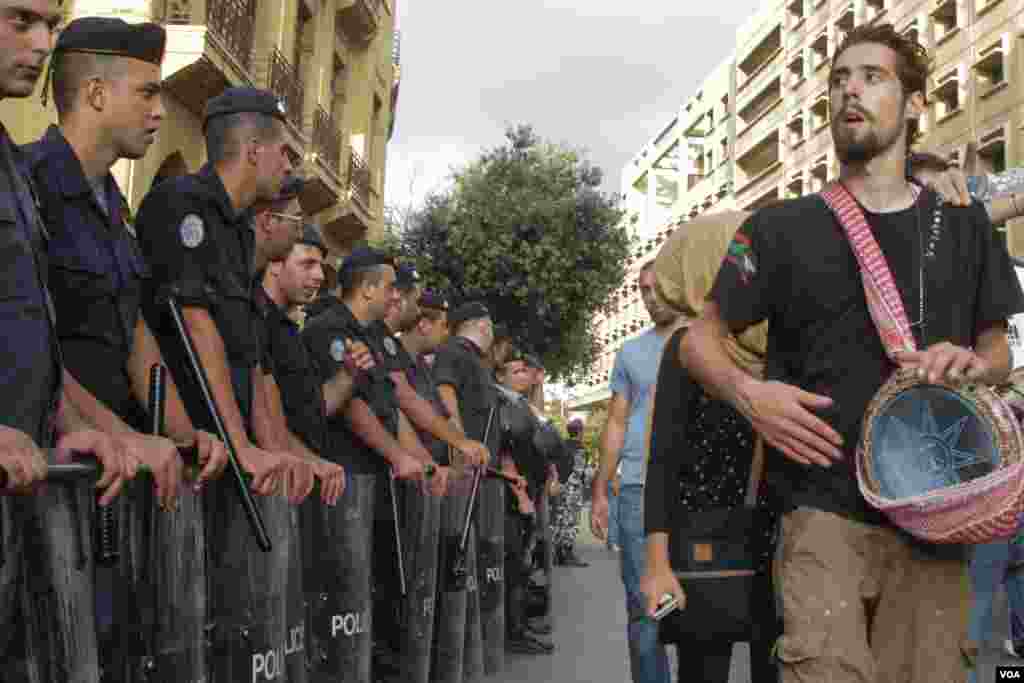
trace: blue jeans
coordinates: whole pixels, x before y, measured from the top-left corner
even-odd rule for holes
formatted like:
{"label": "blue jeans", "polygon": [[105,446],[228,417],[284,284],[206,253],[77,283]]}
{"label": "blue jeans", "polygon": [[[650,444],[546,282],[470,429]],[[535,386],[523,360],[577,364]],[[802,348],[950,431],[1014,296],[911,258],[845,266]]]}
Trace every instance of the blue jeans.
{"label": "blue jeans", "polygon": [[[991,543],[974,546],[970,564],[970,574],[973,597],[970,614],[969,629],[969,638],[981,648],[990,634],[994,602],[1001,585],[1005,582],[1008,596],[1011,620],[1018,619],[1024,612],[1024,571],[1008,572],[1012,560],[1017,563],[1024,548],[1007,541],[999,541]],[[969,679],[970,683],[976,683],[976,672],[972,669]]]}
{"label": "blue jeans", "polygon": [[618,541],[621,546],[621,574],[626,593],[627,610],[629,617],[627,630],[632,678],[634,683],[670,683],[670,670],[665,647],[658,641],[658,624],[645,615],[646,601],[640,590],[640,581],[646,566],[645,533],[643,518],[643,487],[639,485],[620,486],[618,500]]}
{"label": "blue jeans", "polygon": [[608,498],[608,521],[607,544],[609,547],[620,544],[619,531],[619,497],[613,494],[613,489],[611,481],[607,484]]}

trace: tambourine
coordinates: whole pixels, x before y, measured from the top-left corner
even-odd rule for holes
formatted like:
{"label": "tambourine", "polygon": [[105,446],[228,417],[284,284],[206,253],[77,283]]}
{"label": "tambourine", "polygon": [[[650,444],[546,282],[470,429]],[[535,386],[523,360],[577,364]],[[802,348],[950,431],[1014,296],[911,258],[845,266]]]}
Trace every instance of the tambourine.
{"label": "tambourine", "polygon": [[868,502],[885,513],[897,525],[921,539],[939,543],[980,543],[1014,535],[1024,500],[1024,435],[1013,405],[1024,406],[1024,393],[1015,385],[993,388],[977,383],[926,382],[912,368],[897,371],[875,395],[865,415],[858,452],[857,474],[861,491]]}

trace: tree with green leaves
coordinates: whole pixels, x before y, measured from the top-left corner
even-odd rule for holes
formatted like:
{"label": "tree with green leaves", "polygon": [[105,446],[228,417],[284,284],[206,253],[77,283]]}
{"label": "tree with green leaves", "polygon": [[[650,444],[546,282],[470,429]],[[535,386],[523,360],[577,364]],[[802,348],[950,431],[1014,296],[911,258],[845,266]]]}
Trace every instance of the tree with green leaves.
{"label": "tree with green leaves", "polygon": [[414,261],[426,286],[442,291],[455,303],[475,299],[485,301],[497,322],[505,323],[521,346],[541,356],[549,377],[572,383],[583,376],[601,349],[591,330],[591,319],[625,278],[631,240],[617,198],[600,191],[602,174],[580,151],[539,139],[528,125],[507,129],[505,144],[483,152],[479,158],[455,173],[451,188],[428,197],[398,237],[402,257]]}

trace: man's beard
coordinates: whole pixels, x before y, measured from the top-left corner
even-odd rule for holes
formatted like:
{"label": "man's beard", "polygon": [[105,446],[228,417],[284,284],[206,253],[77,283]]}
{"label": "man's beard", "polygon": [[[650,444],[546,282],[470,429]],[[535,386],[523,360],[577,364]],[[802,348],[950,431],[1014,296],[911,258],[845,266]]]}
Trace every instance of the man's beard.
{"label": "man's beard", "polygon": [[835,126],[832,131],[836,155],[841,163],[849,164],[865,163],[883,154],[899,141],[899,136],[905,128],[905,122],[901,121],[901,125],[896,127],[896,131],[885,140],[875,128],[869,131],[860,138],[856,140],[838,133]]}

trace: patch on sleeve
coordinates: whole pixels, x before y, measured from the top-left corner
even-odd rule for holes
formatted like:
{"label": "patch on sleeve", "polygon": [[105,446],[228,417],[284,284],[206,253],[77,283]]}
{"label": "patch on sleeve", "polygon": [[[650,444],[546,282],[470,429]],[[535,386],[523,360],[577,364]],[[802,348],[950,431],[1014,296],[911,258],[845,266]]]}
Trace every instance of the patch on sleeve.
{"label": "patch on sleeve", "polygon": [[738,230],[728,248],[725,260],[737,269],[744,284],[748,284],[757,274],[757,267],[749,236]]}
{"label": "patch on sleeve", "polygon": [[343,339],[339,338],[336,338],[331,342],[329,351],[332,359],[339,363],[343,362],[346,349]]}
{"label": "patch on sleeve", "polygon": [[183,219],[180,225],[179,230],[182,243],[185,247],[192,249],[196,248],[203,242],[205,235],[204,224],[201,218],[196,214],[188,214]]}

